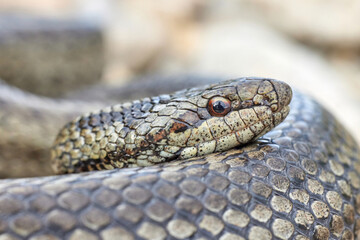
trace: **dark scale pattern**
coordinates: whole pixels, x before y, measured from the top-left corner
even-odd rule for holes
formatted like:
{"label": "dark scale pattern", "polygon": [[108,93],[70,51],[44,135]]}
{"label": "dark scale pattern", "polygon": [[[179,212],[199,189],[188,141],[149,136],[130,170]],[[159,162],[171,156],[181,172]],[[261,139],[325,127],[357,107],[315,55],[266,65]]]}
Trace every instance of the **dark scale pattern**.
{"label": "dark scale pattern", "polygon": [[275,129],[256,142],[240,148],[196,158],[149,167],[104,171],[75,175],[13,180],[4,180],[0,182],[0,238],[11,239],[31,238],[38,239],[107,239],[212,239],[352,239],[360,237],[360,168],[359,149],[351,137],[332,116],[317,104],[301,95],[296,95],[292,103],[292,111],[286,120]]}

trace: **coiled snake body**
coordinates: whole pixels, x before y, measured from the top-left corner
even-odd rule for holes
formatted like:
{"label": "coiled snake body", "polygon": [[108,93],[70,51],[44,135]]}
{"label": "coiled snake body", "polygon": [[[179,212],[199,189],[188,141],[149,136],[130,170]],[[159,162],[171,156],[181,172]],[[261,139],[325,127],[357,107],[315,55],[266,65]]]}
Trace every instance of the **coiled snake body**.
{"label": "coiled snake body", "polygon": [[[181,91],[169,96],[166,95],[111,107],[96,113],[85,115],[70,123],[60,132],[52,151],[54,169],[61,173],[97,169],[109,169],[117,167],[140,167],[39,178],[4,180],[0,181],[0,239],[221,239],[353,239],[359,235],[360,221],[360,174],[359,149],[354,140],[330,114],[315,102],[298,93],[294,94],[290,113],[286,120],[273,130],[265,134],[286,117],[291,96],[291,90],[286,84],[270,79],[237,79],[206,87]],[[237,146],[255,139],[259,140],[244,146]]]}

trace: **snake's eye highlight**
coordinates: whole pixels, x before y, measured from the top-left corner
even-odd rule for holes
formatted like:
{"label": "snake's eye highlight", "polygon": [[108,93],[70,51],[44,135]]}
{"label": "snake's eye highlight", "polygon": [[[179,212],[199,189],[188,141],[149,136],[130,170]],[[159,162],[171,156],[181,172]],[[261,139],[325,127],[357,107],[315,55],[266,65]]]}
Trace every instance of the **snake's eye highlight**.
{"label": "snake's eye highlight", "polygon": [[224,116],[229,112],[231,108],[231,104],[229,100],[225,98],[221,97],[214,97],[209,101],[208,105],[208,109],[209,113],[213,116],[220,117]]}

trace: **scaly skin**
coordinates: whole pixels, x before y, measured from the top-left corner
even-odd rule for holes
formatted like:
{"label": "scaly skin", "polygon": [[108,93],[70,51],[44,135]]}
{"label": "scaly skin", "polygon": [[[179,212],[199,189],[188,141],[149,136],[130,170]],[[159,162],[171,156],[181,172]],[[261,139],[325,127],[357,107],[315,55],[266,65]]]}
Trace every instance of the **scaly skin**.
{"label": "scaly skin", "polygon": [[[267,79],[244,78],[226,81],[208,86],[180,91],[170,95],[165,95],[117,105],[80,117],[67,125],[62,129],[55,142],[52,153],[54,171],[60,173],[69,173],[87,170],[120,168],[124,167],[147,166],[175,159],[184,159],[227,150],[237,146],[245,144],[260,137],[280,123],[288,114],[292,92],[288,85],[279,81]],[[220,96],[228,100],[231,108],[229,113],[218,116],[212,116],[208,108],[210,100]]]}
{"label": "scaly skin", "polygon": [[48,177],[0,181],[0,239],[212,239],[228,240],[233,239],[352,239],[359,237],[360,221],[360,152],[357,144],[341,125],[325,110],[315,102],[302,95],[296,93],[291,104],[291,112],[284,122],[253,143],[227,151],[144,167],[100,171],[96,172]]}

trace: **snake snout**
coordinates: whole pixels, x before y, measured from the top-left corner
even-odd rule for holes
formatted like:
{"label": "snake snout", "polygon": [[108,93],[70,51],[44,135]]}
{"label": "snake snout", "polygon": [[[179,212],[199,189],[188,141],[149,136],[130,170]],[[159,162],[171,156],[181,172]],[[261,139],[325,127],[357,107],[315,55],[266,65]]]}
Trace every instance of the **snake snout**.
{"label": "snake snout", "polygon": [[277,94],[278,98],[278,106],[277,111],[280,111],[290,104],[292,97],[292,90],[290,86],[286,83],[281,81],[277,81],[271,80],[271,82],[273,85]]}

